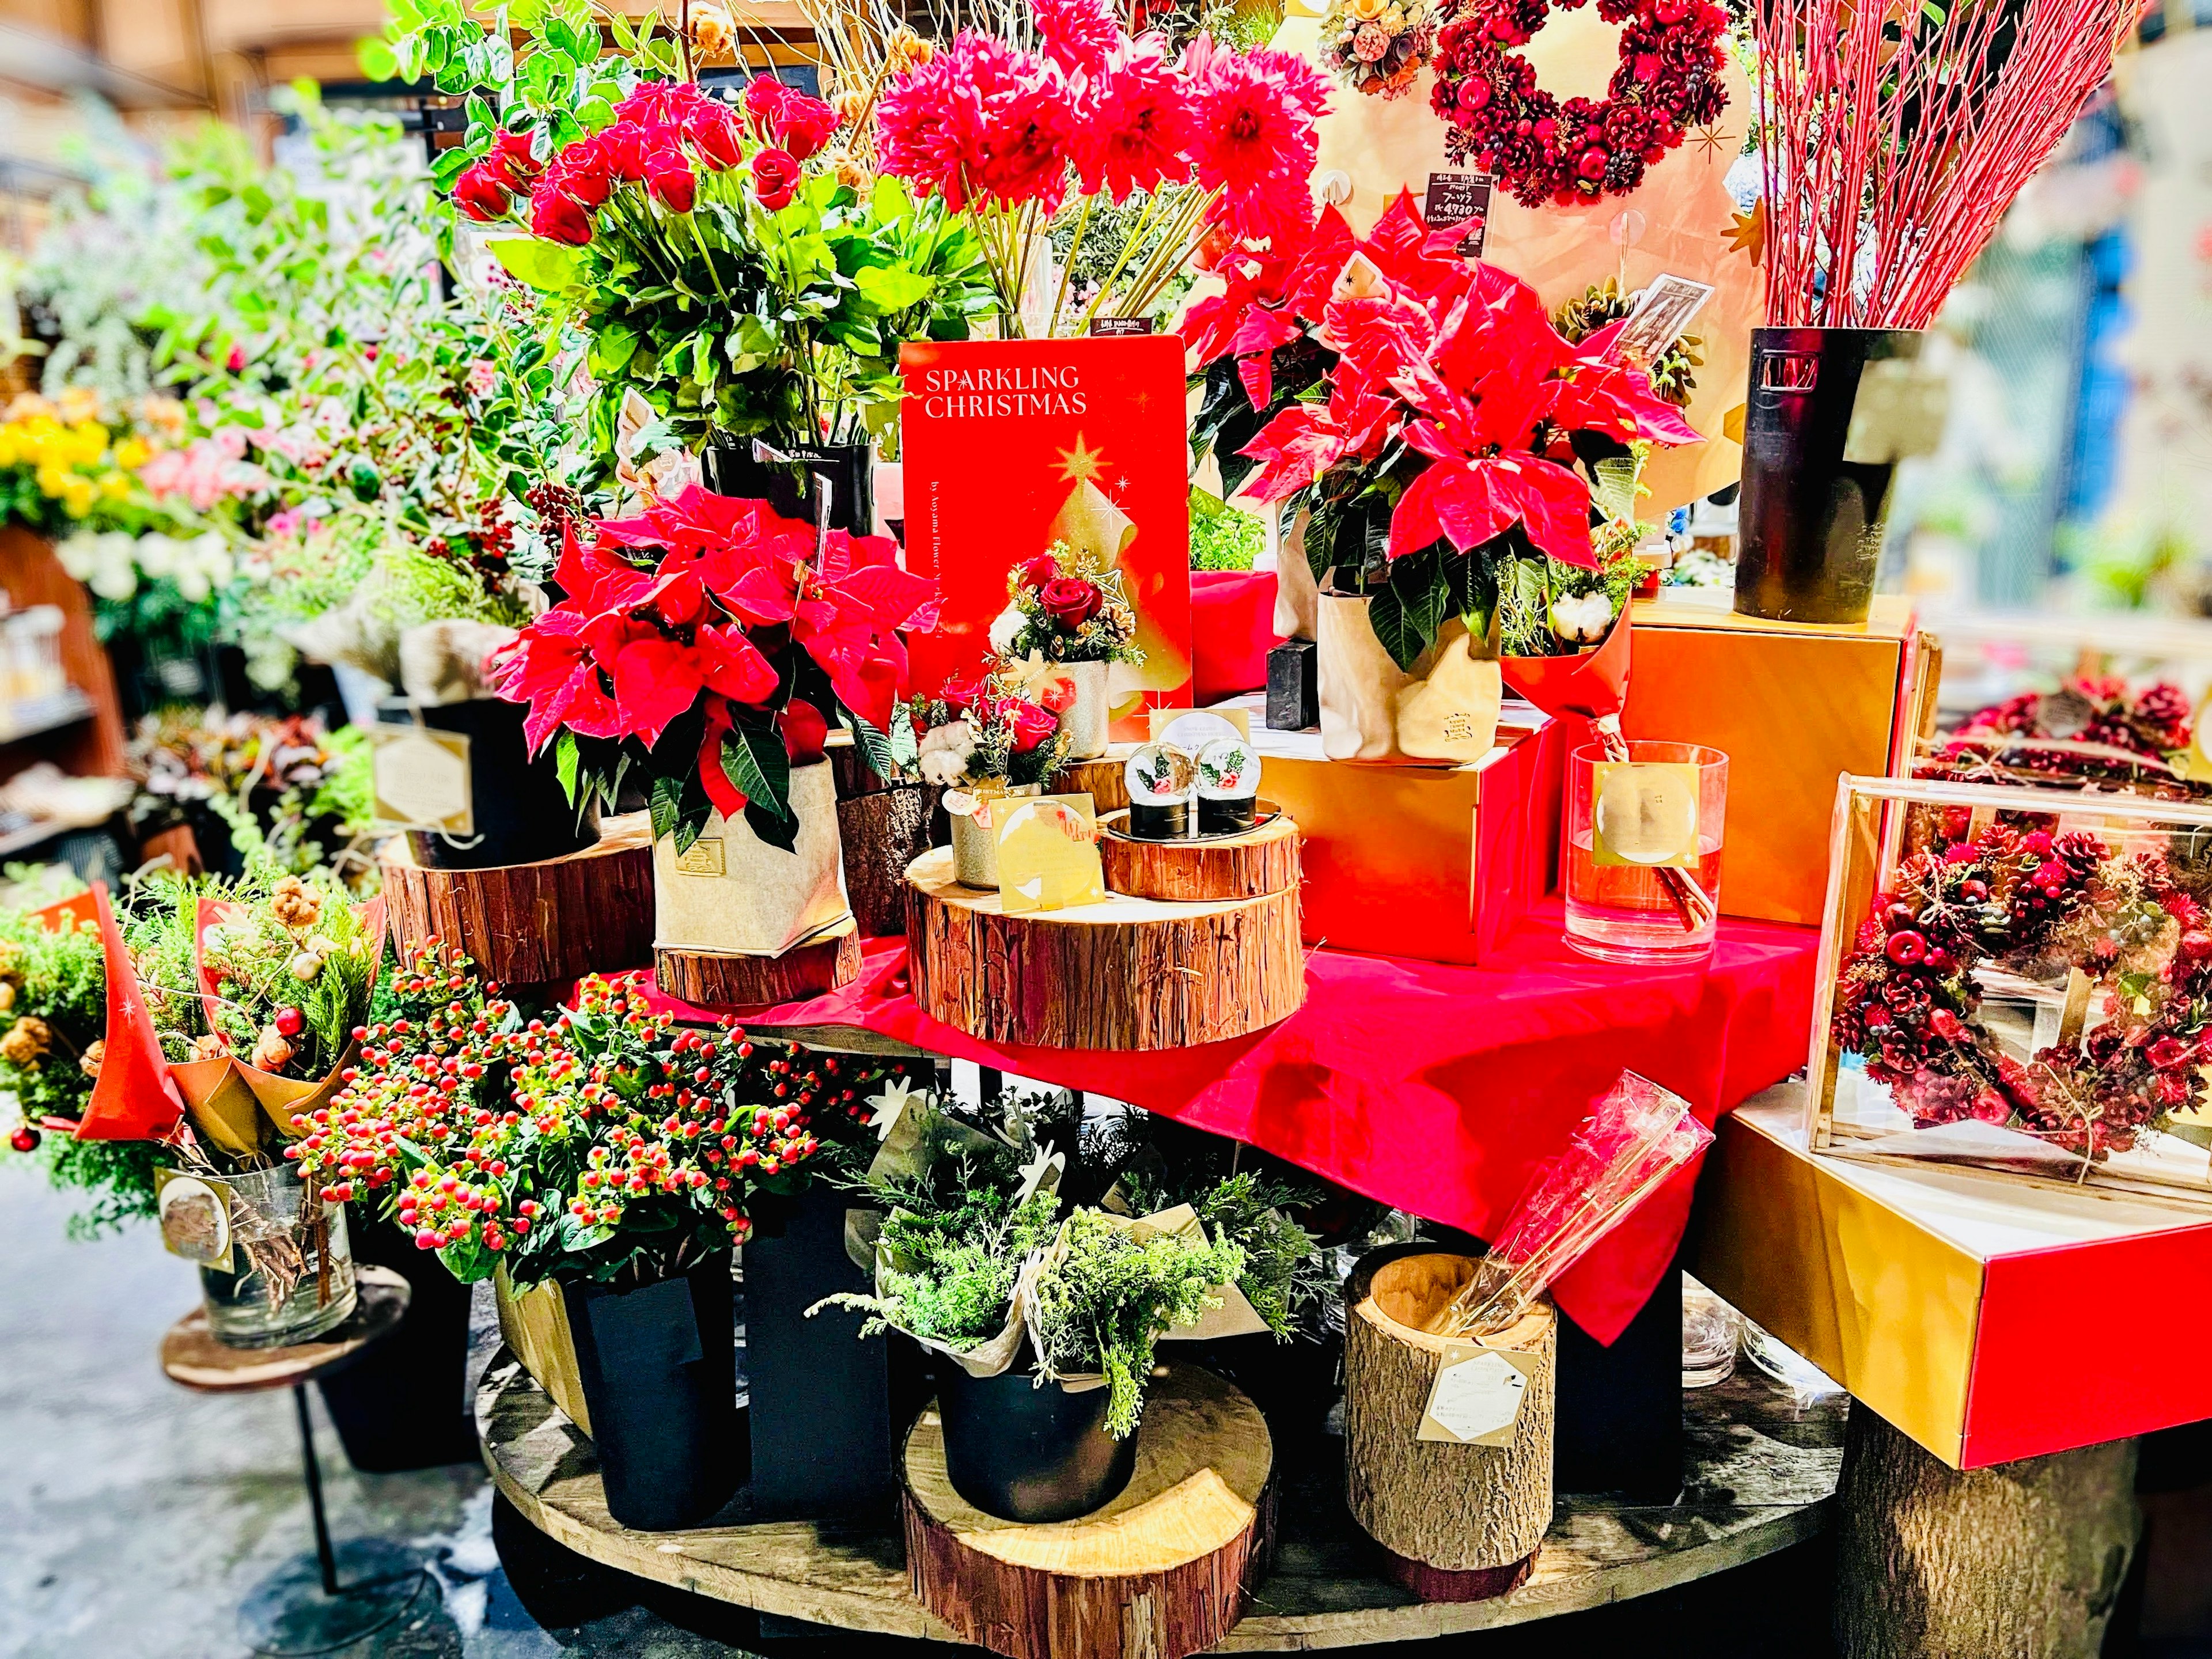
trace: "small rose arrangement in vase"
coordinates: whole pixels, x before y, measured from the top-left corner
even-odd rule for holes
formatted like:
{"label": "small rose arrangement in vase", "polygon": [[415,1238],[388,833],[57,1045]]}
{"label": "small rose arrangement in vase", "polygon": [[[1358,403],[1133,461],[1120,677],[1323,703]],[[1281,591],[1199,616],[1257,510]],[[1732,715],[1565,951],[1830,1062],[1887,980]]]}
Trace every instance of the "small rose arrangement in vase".
{"label": "small rose arrangement in vase", "polygon": [[934,698],[917,699],[902,706],[902,715],[917,740],[916,766],[925,781],[948,788],[944,805],[952,818],[956,869],[966,884],[988,887],[996,885],[995,852],[991,838],[993,803],[1010,794],[1037,794],[1068,757],[1071,741],[1060,720],[1075,697],[1073,684],[1044,671],[1041,683],[1031,683],[1023,665],[1002,665],[949,681]]}
{"label": "small rose arrangement in vase", "polygon": [[1437,18],[1425,0],[1334,0],[1321,27],[1324,61],[1340,82],[1364,94],[1395,99],[1408,91],[1433,52]]}
{"label": "small rose arrangement in vase", "polygon": [[1018,666],[1029,685],[1053,680],[1073,689],[1073,698],[1056,710],[1075,758],[1092,758],[1105,752],[1109,727],[1108,670],[1115,663],[1141,663],[1145,653],[1135,645],[1136,617],[1118,568],[1105,568],[1095,556],[1060,543],[1048,553],[1016,566],[1009,576],[1009,605],[990,628],[990,641],[1003,660]]}

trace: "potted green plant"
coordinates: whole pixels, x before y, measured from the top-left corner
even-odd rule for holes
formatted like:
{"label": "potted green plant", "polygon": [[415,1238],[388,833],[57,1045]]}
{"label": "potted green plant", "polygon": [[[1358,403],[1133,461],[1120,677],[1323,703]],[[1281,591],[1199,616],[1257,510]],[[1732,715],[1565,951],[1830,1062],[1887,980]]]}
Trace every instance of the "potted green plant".
{"label": "potted green plant", "polygon": [[961,1495],[987,1512],[1025,1522],[1064,1519],[1097,1510],[1126,1485],[1134,1467],[1135,1433],[1158,1339],[1170,1328],[1196,1323],[1244,1267],[1239,1248],[1085,1207],[1060,1217],[1059,1199],[1039,1182],[1018,1184],[1020,1153],[969,1135],[955,1153],[933,1159],[922,1176],[881,1185],[878,1194],[889,1207],[878,1243],[877,1291],[830,1299],[867,1314],[863,1336],[899,1329],[942,1357],[937,1370],[949,1478]]}

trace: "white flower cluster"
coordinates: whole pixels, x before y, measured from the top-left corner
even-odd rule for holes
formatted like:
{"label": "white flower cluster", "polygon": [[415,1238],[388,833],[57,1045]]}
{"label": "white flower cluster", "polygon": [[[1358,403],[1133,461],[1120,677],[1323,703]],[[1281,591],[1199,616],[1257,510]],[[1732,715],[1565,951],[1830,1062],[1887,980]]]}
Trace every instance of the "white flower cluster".
{"label": "white flower cluster", "polygon": [[1605,592],[1593,592],[1583,595],[1555,599],[1552,604],[1550,618],[1554,633],[1563,641],[1572,643],[1593,643],[1603,639],[1612,626],[1614,612]]}
{"label": "white flower cluster", "polygon": [[967,764],[976,746],[976,733],[969,720],[958,720],[927,731],[919,743],[918,766],[926,782],[949,787],[966,781]]}
{"label": "white flower cluster", "polygon": [[156,532],[137,537],[120,532],[77,534],[64,541],[56,550],[65,570],[100,598],[118,602],[131,599],[142,580],[171,580],[187,603],[201,604],[234,579],[238,568],[229,545],[221,533],[210,531],[185,540]]}

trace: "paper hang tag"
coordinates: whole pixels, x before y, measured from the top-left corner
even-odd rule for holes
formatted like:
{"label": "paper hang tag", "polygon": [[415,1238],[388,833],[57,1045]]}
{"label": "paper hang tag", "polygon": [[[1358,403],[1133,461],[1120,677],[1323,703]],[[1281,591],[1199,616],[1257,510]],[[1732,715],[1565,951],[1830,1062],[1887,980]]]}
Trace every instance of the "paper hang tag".
{"label": "paper hang tag", "polygon": [[1487,1347],[1477,1343],[1448,1343],[1415,1437],[1419,1441],[1499,1447],[1510,1445],[1530,1384],[1542,1362],[1540,1353]]}
{"label": "paper hang tag", "polygon": [[172,1169],[160,1168],[155,1170],[156,1204],[164,1248],[171,1254],[213,1272],[234,1272],[233,1235],[228,1194],[223,1188]]}
{"label": "paper hang tag", "polygon": [[1428,173],[1422,216],[1432,233],[1458,228],[1464,231],[1455,250],[1462,258],[1480,258],[1483,253],[1495,178],[1488,173],[1443,171]]}
{"label": "paper hang tag", "polygon": [[1597,762],[1593,767],[1591,813],[1591,849],[1594,866],[1688,868],[1697,864],[1699,850],[1699,769],[1692,763],[1659,762]]}
{"label": "paper hang tag", "polygon": [[1023,1169],[1014,1200],[1016,1209],[1026,1204],[1040,1192],[1057,1192],[1066,1165],[1066,1157],[1047,1145],[1041,1148],[1035,1159]]}
{"label": "paper hang tag", "polygon": [[469,738],[465,734],[434,730],[421,726],[373,725],[367,729],[373,752],[374,814],[384,824],[465,838],[474,835]]}
{"label": "paper hang tag", "polygon": [[1647,367],[1683,336],[1693,319],[1716,293],[1715,286],[1668,274],[1658,276],[1647,286],[1613,345],[1616,356]]}

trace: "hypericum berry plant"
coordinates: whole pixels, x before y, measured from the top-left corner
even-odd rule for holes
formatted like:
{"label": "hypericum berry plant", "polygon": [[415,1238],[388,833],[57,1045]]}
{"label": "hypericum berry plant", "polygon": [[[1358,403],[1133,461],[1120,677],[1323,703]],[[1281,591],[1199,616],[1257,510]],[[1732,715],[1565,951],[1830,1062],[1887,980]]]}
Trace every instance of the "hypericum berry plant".
{"label": "hypericum berry plant", "polygon": [[860,1093],[878,1074],[850,1060],[751,1041],[731,1021],[709,1030],[678,1027],[628,983],[587,977],[556,1021],[523,1020],[513,1006],[489,997],[464,957],[432,944],[416,952],[393,981],[391,1003],[362,1033],[362,1062],[296,1148],[302,1169],[332,1202],[374,1197],[463,1281],[483,1279],[501,1265],[517,1285],[568,1279],[643,1283],[676,1274],[749,1234],[758,1195],[800,1190],[837,1145],[854,1141],[869,1110]]}

